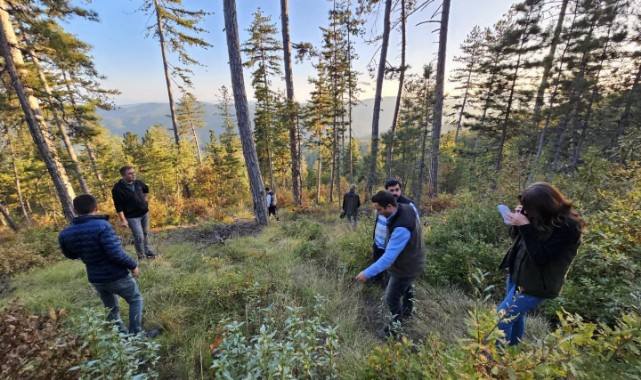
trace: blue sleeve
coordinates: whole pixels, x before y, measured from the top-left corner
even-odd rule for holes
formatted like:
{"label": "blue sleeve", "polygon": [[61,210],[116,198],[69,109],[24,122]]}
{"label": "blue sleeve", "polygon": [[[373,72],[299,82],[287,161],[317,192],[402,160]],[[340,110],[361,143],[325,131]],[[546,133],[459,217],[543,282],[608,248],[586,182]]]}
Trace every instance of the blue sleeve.
{"label": "blue sleeve", "polygon": [[105,254],[110,260],[118,265],[126,268],[132,270],[137,267],[137,263],[128,255],[123,250],[119,239],[110,224],[105,221],[106,225],[100,236],[100,241]]}
{"label": "blue sleeve", "polygon": [[411,236],[410,231],[403,227],[396,227],[392,233],[386,247],[384,254],[374,263],[366,269],[364,271],[365,277],[369,278],[373,277],[387,269],[396,259],[400,253],[406,246]]}

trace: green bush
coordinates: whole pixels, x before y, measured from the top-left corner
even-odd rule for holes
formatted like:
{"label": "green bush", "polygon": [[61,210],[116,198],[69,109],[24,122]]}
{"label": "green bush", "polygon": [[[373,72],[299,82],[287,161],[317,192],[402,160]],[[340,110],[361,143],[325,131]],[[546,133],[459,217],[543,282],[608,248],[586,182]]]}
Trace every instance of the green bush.
{"label": "green bush", "polygon": [[319,240],[324,238],[324,226],[319,223],[307,220],[301,220],[303,221],[292,223],[287,223],[282,226],[282,232],[284,236],[306,240]]}
{"label": "green bush", "polygon": [[221,321],[222,328],[218,336],[223,338],[213,345],[213,360],[212,367],[216,378],[228,379],[251,378],[305,379],[326,378],[338,378],[338,369],[336,363],[336,357],[338,348],[337,327],[329,326],[321,316],[322,301],[319,297],[311,315],[305,315],[305,309],[297,307],[287,307],[283,310],[271,308],[251,308],[247,322],[225,320]]}
{"label": "green bush", "polygon": [[496,202],[491,200],[471,200],[467,194],[456,203],[460,205],[430,218],[431,230],[426,233],[426,245],[427,263],[424,278],[432,284],[443,285],[461,285],[466,287],[470,284],[471,276],[477,269],[490,274],[489,279],[492,284],[498,284],[504,282],[504,273],[500,273],[497,268],[505,251],[509,245],[509,235],[496,208]]}
{"label": "green bush", "polygon": [[23,230],[17,234],[13,234],[5,237],[0,252],[0,274],[10,275],[36,267],[40,267],[63,258],[57,238],[57,232],[51,227],[37,227]]}
{"label": "green bush", "polygon": [[84,345],[89,351],[89,358],[69,370],[79,372],[80,378],[99,379],[152,379],[158,376],[155,370],[159,357],[157,353],[160,348],[159,344],[148,340],[141,334],[130,336],[119,332],[116,324],[105,320],[105,312],[88,308],[76,321],[74,329],[82,338]]}

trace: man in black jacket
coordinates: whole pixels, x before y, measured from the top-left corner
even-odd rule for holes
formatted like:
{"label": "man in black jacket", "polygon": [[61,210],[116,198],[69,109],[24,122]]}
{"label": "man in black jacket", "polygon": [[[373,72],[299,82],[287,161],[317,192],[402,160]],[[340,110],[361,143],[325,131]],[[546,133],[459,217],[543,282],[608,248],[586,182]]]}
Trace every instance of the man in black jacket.
{"label": "man in black jacket", "polygon": [[348,223],[353,223],[353,227],[356,229],[358,225],[358,210],[361,204],[359,195],[355,193],[356,184],[352,184],[349,189],[349,192],[345,193],[343,199],[343,207],[342,205],[344,215],[347,219]]}
{"label": "man in black jacket", "polygon": [[134,243],[138,259],[148,258],[151,259],[157,256],[150,247],[148,238],[149,230],[149,222],[147,194],[149,193],[149,188],[144,182],[137,180],[135,170],[130,166],[124,166],[120,169],[121,179],[112,187],[112,196],[115,208],[119,216],[122,225],[131,229],[134,239]]}

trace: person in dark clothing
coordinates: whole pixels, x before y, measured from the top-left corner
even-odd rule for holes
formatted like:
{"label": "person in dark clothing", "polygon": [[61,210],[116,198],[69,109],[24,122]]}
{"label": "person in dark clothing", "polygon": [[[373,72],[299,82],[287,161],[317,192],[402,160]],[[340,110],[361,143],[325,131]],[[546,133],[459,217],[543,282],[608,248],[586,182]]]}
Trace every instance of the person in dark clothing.
{"label": "person in dark clothing", "polygon": [[348,223],[352,223],[354,228],[356,229],[358,225],[358,210],[361,204],[359,195],[355,193],[356,184],[352,184],[350,187],[349,192],[345,193],[343,199],[343,204],[342,208],[344,215],[347,219]]}
{"label": "person in dark clothing", "polygon": [[279,219],[276,211],[277,209],[277,199],[275,193],[271,191],[269,187],[265,187],[266,197],[266,205],[268,209],[268,218],[270,217],[269,216],[273,215],[278,222]]}
{"label": "person in dark clothing", "polygon": [[519,201],[514,213],[507,213],[506,222],[511,225],[511,234],[514,239],[513,244],[504,257],[499,267],[508,271],[506,297],[496,310],[502,318],[498,328],[504,332],[508,345],[517,345],[523,338],[525,327],[525,317],[527,313],[537,307],[546,299],[556,298],[560,292],[567,274],[580,246],[582,233],[586,222],[574,211],[572,203],[557,189],[548,183],[538,182],[531,185],[518,197]]}
{"label": "person in dark clothing", "polygon": [[[137,263],[123,250],[119,239],[108,220],[108,215],[97,215],[97,203],[95,198],[88,194],[83,194],[76,197],[73,201],[74,210],[78,216],[73,219],[72,224],[59,233],[59,242],[63,255],[70,259],[80,259],[85,265],[89,281],[98,293],[105,307],[110,309],[108,319],[114,321],[124,330],[123,323],[120,317],[118,300],[116,296],[123,297],[129,306],[129,334],[137,334],[142,332],[142,319],[143,299],[134,278],[139,276],[140,272]],[[146,333],[149,338],[158,334],[159,330],[151,330]]]}
{"label": "person in dark clothing", "polygon": [[[391,275],[386,290],[385,299],[394,320],[400,322],[412,316],[414,304],[414,295],[412,289],[413,283],[422,272],[426,261],[423,246],[423,239],[421,226],[413,209],[405,204],[398,204],[394,196],[386,191],[381,191],[370,198],[378,214],[386,218],[387,228],[386,245],[383,255],[375,262],[356,276],[356,280],[363,283],[385,270]],[[393,334],[388,325],[381,332],[381,336],[387,337]]]}
{"label": "person in dark clothing", "polygon": [[136,174],[134,169],[130,166],[124,166],[120,169],[121,179],[112,187],[112,197],[115,208],[120,218],[121,224],[131,229],[134,239],[134,244],[138,259],[148,258],[152,259],[157,256],[150,246],[148,237],[149,233],[149,213],[147,197],[149,190],[148,186],[140,180],[136,179]]}

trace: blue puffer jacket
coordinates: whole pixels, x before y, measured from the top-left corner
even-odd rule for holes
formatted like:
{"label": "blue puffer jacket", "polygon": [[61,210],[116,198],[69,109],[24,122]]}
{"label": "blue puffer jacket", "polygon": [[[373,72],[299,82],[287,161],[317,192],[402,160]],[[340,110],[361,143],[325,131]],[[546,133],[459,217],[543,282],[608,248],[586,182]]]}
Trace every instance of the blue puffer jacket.
{"label": "blue puffer jacket", "polygon": [[88,278],[91,283],[110,283],[128,276],[129,272],[137,267],[137,263],[124,251],[117,235],[108,220],[108,215],[83,215],[74,218],[71,225],[64,229],[59,235],[59,241],[63,254],[69,259],[81,259],[86,266]]}

